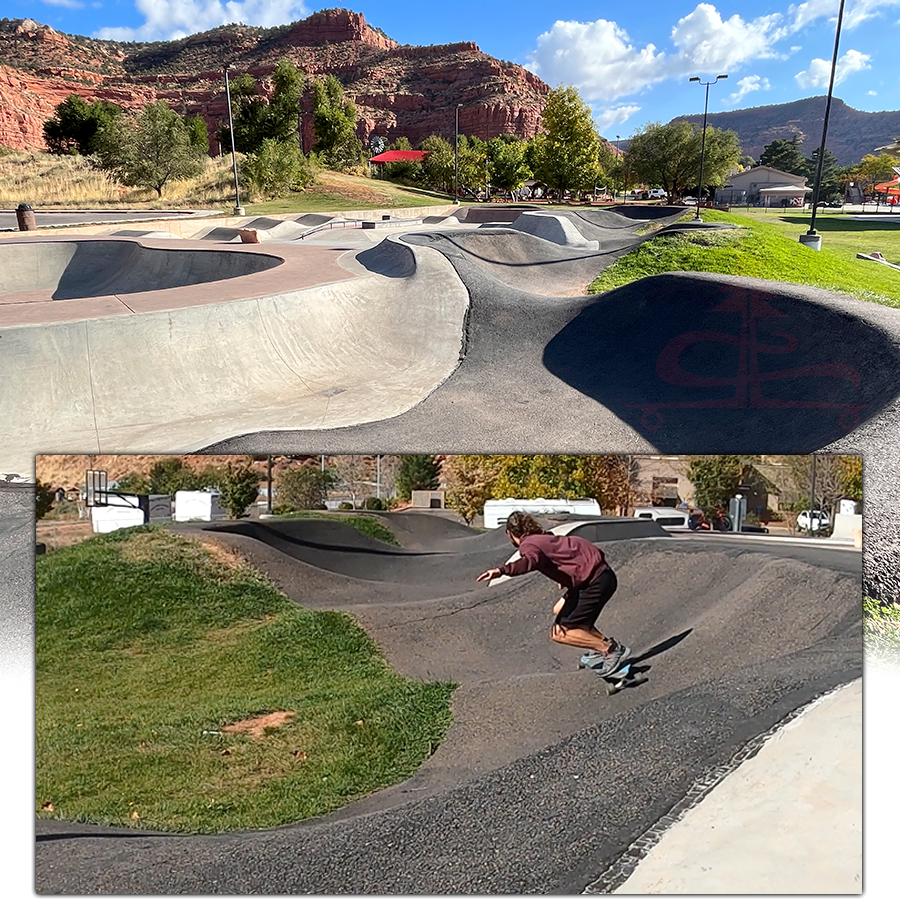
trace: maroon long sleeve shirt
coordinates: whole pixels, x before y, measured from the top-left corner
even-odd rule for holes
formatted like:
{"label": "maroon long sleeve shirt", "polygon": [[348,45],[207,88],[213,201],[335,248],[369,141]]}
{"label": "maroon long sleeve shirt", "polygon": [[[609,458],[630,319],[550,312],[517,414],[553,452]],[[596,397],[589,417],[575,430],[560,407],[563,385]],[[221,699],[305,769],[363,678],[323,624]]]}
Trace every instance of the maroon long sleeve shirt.
{"label": "maroon long sleeve shirt", "polygon": [[603,552],[589,541],[577,536],[560,536],[549,533],[527,535],[521,541],[519,547],[520,558],[504,565],[499,568],[501,575],[515,576],[536,570],[567,589],[582,588],[594,582],[608,567]]}

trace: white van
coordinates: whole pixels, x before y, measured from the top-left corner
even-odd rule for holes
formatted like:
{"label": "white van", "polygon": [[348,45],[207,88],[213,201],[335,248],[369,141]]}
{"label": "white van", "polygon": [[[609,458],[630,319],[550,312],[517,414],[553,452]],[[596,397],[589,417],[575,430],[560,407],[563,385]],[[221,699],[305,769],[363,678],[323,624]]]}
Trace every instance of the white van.
{"label": "white van", "polygon": [[651,507],[636,507],[634,513],[634,517],[644,519],[652,520],[668,528],[689,528],[688,523],[689,511],[668,507]]}
{"label": "white van", "polygon": [[649,199],[666,199],[667,197],[665,190],[661,188],[651,188],[648,193]]}

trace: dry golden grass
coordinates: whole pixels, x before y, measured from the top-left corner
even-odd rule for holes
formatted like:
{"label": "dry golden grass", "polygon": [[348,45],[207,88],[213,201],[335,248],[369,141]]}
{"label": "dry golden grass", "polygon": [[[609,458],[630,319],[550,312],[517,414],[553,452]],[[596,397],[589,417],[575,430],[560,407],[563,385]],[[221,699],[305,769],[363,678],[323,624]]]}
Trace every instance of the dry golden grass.
{"label": "dry golden grass", "polygon": [[195,179],[171,182],[165,187],[162,199],[151,189],[133,189],[121,185],[104,172],[94,168],[81,156],[58,156],[45,153],[16,152],[0,156],[0,207],[14,207],[23,202],[36,206],[94,207],[139,205],[143,208],[166,208],[177,204],[218,208],[230,203],[233,192],[230,158],[209,159],[203,173]]}

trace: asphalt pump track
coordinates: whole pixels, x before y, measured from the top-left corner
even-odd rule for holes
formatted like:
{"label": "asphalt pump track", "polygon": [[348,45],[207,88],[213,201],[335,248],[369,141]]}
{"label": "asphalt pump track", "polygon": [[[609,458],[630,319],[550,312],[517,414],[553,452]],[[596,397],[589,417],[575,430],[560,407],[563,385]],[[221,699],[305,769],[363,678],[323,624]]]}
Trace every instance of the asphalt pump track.
{"label": "asphalt pump track", "polygon": [[572,893],[584,891],[685,797],[712,786],[727,766],[751,754],[767,732],[815,698],[861,676],[860,552],[738,539],[676,537],[645,521],[586,521],[572,530],[601,543],[621,583],[602,617],[601,628],[631,645],[648,682],[610,699],[592,672],[577,670],[578,650],[552,644],[548,637],[555,586],[536,574],[485,587],[474,583],[476,574],[507,559],[512,551],[502,531],[478,532],[429,514],[387,515],[405,547],[398,550],[333,521],[247,521],[179,529],[216,540],[242,553],[291,599],[306,607],[353,613],[397,670],[410,677],[456,681],[453,724],[443,744],[411,779],[314,820],[276,829],[209,836],[181,836],[38,820],[35,889],[44,894],[308,894]]}

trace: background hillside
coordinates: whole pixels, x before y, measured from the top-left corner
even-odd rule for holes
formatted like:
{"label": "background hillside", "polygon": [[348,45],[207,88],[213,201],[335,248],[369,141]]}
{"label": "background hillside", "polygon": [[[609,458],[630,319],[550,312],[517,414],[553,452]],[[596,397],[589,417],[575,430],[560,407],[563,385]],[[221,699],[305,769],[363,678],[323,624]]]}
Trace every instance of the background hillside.
{"label": "background hillside", "polygon": [[[708,124],[720,129],[730,129],[737,133],[744,152],[757,160],[766,145],[777,139],[789,139],[796,135],[802,136],[802,154],[808,158],[820,144],[826,97],[819,96],[779,105],[762,106],[708,115]],[[850,107],[838,98],[833,97],[826,144],[842,167],[850,165],[900,136],[900,111],[864,112]],[[681,121],[702,125],[702,114],[676,117],[674,122]]]}

